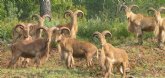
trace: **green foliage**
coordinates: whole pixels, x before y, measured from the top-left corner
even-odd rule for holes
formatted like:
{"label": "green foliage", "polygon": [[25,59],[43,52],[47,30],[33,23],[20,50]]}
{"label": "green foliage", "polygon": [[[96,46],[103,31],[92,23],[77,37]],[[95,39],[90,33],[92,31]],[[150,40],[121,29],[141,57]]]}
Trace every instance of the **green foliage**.
{"label": "green foliage", "polygon": [[[92,35],[95,31],[97,31],[101,32],[105,30],[109,30],[112,34],[112,38],[108,37],[106,37],[107,41],[115,46],[120,47],[124,45],[124,49],[128,52],[130,59],[130,63],[135,62],[135,67],[131,69],[131,74],[138,77],[146,77],[150,78],[154,76],[155,74],[159,76],[160,78],[165,76],[162,68],[164,68],[164,60],[160,58],[164,58],[164,54],[163,51],[157,51],[155,47],[156,47],[156,43],[150,43],[151,41],[144,40],[143,48],[140,46],[128,46],[126,45],[133,44],[136,42],[134,35],[127,31],[127,22],[123,11],[119,11],[118,9],[120,4],[118,4],[117,0],[49,0],[51,1],[52,15],[53,18],[51,22],[46,21],[46,26],[49,27],[55,26],[59,24],[65,24],[69,22],[69,18],[65,19],[64,19],[63,15],[65,11],[69,9],[74,10],[79,9],[83,11],[85,15],[86,16],[82,19],[78,19],[79,32],[78,33],[78,38],[83,40],[87,40],[96,43],[94,44],[99,44],[99,43],[96,38],[93,38]],[[0,40],[10,42],[11,38],[12,28],[21,21],[25,21],[27,22],[32,21],[30,17],[34,14],[39,14],[39,0],[0,0]],[[94,70],[84,69],[81,67],[73,69],[68,69],[64,68],[61,63],[59,63],[58,59],[56,59],[52,61],[47,62],[46,65],[38,69],[34,68],[26,68],[20,69],[18,68],[13,70],[0,67],[0,77],[10,77],[8,78],[15,77],[24,77],[31,78],[35,77],[44,78],[62,78],[60,77],[67,78],[85,78],[98,77],[98,71],[101,72],[98,70]],[[140,8],[141,9],[132,10],[138,13],[148,14],[146,10],[150,7],[158,8],[161,6],[165,6],[165,0],[133,0],[135,2],[131,2],[132,0],[125,0],[127,5],[135,4],[139,6]],[[144,35],[144,39],[148,39],[148,37],[153,37],[153,33],[148,33]],[[4,55],[0,55],[2,59],[3,58],[10,59],[9,55],[5,56]],[[50,58],[53,59],[57,57],[58,55],[54,56]],[[52,47],[56,45],[56,43],[52,43]],[[162,14],[164,18],[165,14]],[[5,59],[5,64],[3,65],[6,65],[6,61]],[[3,60],[1,59],[0,59],[1,62]],[[10,52],[5,52],[8,53]],[[154,69],[152,68],[155,67]],[[154,70],[156,69],[157,71]],[[146,75],[148,76],[143,76]]]}
{"label": "green foliage", "polygon": [[5,21],[0,21],[0,39],[4,41],[9,41],[11,39],[11,35],[12,29],[18,22],[18,20],[16,19],[11,20],[13,21],[8,21],[8,19],[3,20]]}
{"label": "green foliage", "polygon": [[[96,31],[110,30],[112,32],[113,36],[112,40],[115,39],[121,39],[119,42],[122,41],[123,38],[129,38],[131,39],[133,35],[128,32],[127,31],[127,25],[125,16],[123,11],[119,12],[118,9],[120,4],[116,1],[118,0],[51,0],[52,12],[53,19],[52,22],[50,22],[46,21],[46,25],[49,27],[58,25],[59,24],[67,24],[65,23],[69,22],[69,17],[68,19],[64,19],[63,15],[65,11],[69,9],[74,10],[79,9],[83,11],[85,15],[86,16],[82,19],[79,19],[79,27],[78,38],[81,38],[93,41],[91,35]],[[1,22],[0,27],[0,35],[1,39],[5,40],[9,40],[11,37],[11,31],[12,27],[16,25],[18,22],[19,21],[30,21],[31,19],[31,15],[35,14],[39,14],[39,0],[3,0],[1,1],[0,2],[0,16]],[[138,10],[136,10],[136,12],[141,13],[141,12],[146,13],[146,8],[147,10],[150,6],[151,7],[157,8],[164,5],[165,1],[163,0],[134,0],[134,2],[131,2],[131,0],[126,0],[126,5],[135,4],[139,5],[140,9]],[[112,39],[108,39],[109,41]],[[114,44],[118,44],[118,42],[117,43]]]}

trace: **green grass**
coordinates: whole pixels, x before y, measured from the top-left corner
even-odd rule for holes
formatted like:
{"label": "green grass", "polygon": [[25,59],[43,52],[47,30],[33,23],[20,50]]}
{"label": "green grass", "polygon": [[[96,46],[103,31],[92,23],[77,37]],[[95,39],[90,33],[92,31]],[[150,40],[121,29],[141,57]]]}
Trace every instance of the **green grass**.
{"label": "green grass", "polygon": [[[64,63],[61,62],[59,55],[59,53],[53,52],[51,56],[47,62],[39,68],[32,67],[24,68],[19,67],[14,69],[8,69],[6,68],[7,62],[8,62],[11,55],[10,56],[10,51],[5,51],[0,54],[0,78],[41,78],[98,78],[102,77],[102,76],[99,69],[98,62],[95,58],[94,61],[94,66],[89,68],[85,66],[86,62],[85,59],[77,59],[75,60],[76,64],[76,67],[73,69],[67,69],[67,68]],[[132,44],[127,45],[123,44],[119,44],[121,45],[115,46],[122,48],[126,50],[128,54],[131,67],[131,72],[128,74],[134,76],[137,78],[142,78],[140,77],[149,78],[164,78],[165,76],[164,72],[165,72],[164,68],[165,61],[163,57],[164,57],[165,53],[161,50],[158,50],[154,47],[156,46],[149,46],[145,44],[142,46],[140,46]],[[118,73],[115,77],[120,78],[120,76]],[[146,40],[145,43],[149,42],[150,41]],[[128,43],[129,41],[125,42]],[[149,44],[152,45],[154,44]]]}
{"label": "green grass", "polygon": [[[86,40],[96,44],[98,46],[99,42],[94,37],[93,39],[92,34],[96,31],[102,32],[104,30],[108,30],[113,34],[112,38],[108,37],[107,36],[107,41],[116,47],[118,47],[126,50],[129,56],[129,60],[131,65],[131,70],[130,75],[132,75],[136,77],[137,78],[143,78],[141,77],[148,78],[164,78],[165,76],[164,71],[165,73],[165,68],[164,66],[165,62],[164,55],[165,57],[165,52],[156,48],[157,47],[157,43],[154,39],[153,41],[154,35],[151,33],[145,33],[143,38],[144,42],[145,43],[141,46],[136,45],[134,44],[138,41],[137,40],[134,35],[127,31],[127,23],[125,22],[119,22],[116,18],[116,20],[112,22],[108,21],[102,21],[101,19],[98,18],[94,19],[88,19],[90,20],[83,19],[79,19],[78,23],[79,29],[78,35],[78,39],[82,40]],[[76,60],[78,66],[77,66],[73,69],[67,69],[64,63],[61,63],[61,61],[59,58],[59,54],[55,53],[46,63],[39,68],[32,67],[25,68],[7,69],[6,66],[11,57],[11,53],[9,49],[5,44],[2,44],[0,50],[2,50],[0,54],[0,78],[99,78],[101,77],[99,67],[96,59],[95,59],[96,64],[94,67],[88,68],[83,64],[87,63],[83,60],[85,59],[80,60]],[[11,31],[14,26],[20,22],[18,20],[14,20],[10,22],[8,21],[0,21],[1,25],[0,26],[0,37],[4,43],[10,43],[11,37]],[[52,22],[50,22],[46,21],[46,26],[50,27],[53,26],[60,24],[64,24],[69,21],[60,19],[59,20],[55,19],[54,18]],[[120,77],[119,73],[116,78]]]}
{"label": "green grass", "polygon": [[10,77],[8,78],[13,77],[20,77],[35,78],[33,77],[42,78],[86,78],[90,77],[90,74],[87,72],[77,69],[69,69],[62,67],[53,67],[37,68],[37,69],[33,67],[29,67],[31,68],[24,68],[10,69],[6,69],[2,68],[1,71],[4,71],[0,73],[2,75],[0,76],[1,78],[6,77]]}

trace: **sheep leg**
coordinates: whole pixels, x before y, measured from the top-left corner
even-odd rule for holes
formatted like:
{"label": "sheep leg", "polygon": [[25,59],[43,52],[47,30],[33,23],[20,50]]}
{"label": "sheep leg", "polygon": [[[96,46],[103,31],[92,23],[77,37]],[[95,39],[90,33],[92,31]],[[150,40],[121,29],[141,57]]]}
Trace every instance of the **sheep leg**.
{"label": "sheep leg", "polygon": [[87,55],[86,59],[87,63],[88,68],[90,66],[92,66],[92,57]]}
{"label": "sheep leg", "polygon": [[72,59],[71,55],[69,55],[68,60],[68,68],[71,68],[71,59]]}
{"label": "sheep leg", "polygon": [[67,55],[65,60],[65,64],[68,65],[68,60],[69,56],[67,52],[66,55]]}
{"label": "sheep leg", "polygon": [[30,60],[29,58],[24,58],[23,62],[22,63],[23,67],[28,67],[28,62],[29,64]]}
{"label": "sheep leg", "polygon": [[71,60],[72,62],[72,53],[70,51],[68,54],[67,63],[67,67],[70,68],[71,66],[71,62],[72,64]]}
{"label": "sheep leg", "polygon": [[71,67],[73,67],[75,63],[74,60],[73,55],[71,58]]}
{"label": "sheep leg", "polygon": [[68,55],[69,54],[64,51],[61,51],[61,60],[66,60]]}
{"label": "sheep leg", "polygon": [[102,71],[106,70],[105,64],[105,60],[102,60],[100,64],[101,64],[101,67]]}
{"label": "sheep leg", "polygon": [[142,35],[138,35],[138,44],[142,45],[143,43],[142,39]]}
{"label": "sheep leg", "polygon": [[57,44],[57,52],[61,53],[61,48],[60,44]]}
{"label": "sheep leg", "polygon": [[105,54],[101,52],[99,56],[100,58],[99,57],[100,64],[102,71],[106,70],[105,63],[106,59],[105,61]]}
{"label": "sheep leg", "polygon": [[137,28],[136,26],[136,31],[137,35],[136,33],[138,40],[138,44],[141,45],[143,44],[142,37],[143,32],[142,31],[140,26],[138,26]]}
{"label": "sheep leg", "polygon": [[126,64],[128,63],[124,62],[122,64],[123,69],[123,73],[122,78],[126,78],[126,67],[127,65]]}
{"label": "sheep leg", "polygon": [[158,47],[161,48],[162,44],[162,30],[160,30],[158,36]]}
{"label": "sheep leg", "polygon": [[8,68],[14,66],[15,69],[15,64],[19,58],[20,54],[15,54],[17,55],[13,55],[11,61],[9,63]]}
{"label": "sheep leg", "polygon": [[38,52],[35,57],[35,62],[37,69],[40,65],[40,56],[39,52]]}
{"label": "sheep leg", "polygon": [[70,61],[70,65],[71,69],[74,65],[74,60],[73,55],[73,51],[72,49],[70,53],[69,51],[70,55],[69,53],[70,59],[69,63]]}
{"label": "sheep leg", "polygon": [[25,67],[26,63],[26,58],[21,57],[22,67]]}
{"label": "sheep leg", "polygon": [[105,74],[104,78],[109,78],[109,77],[112,73],[112,66],[113,68],[112,63],[109,63],[108,69]]}
{"label": "sheep leg", "polygon": [[17,61],[16,66],[20,66],[21,65],[22,67],[22,60],[23,62],[22,58],[24,57],[20,57],[19,59],[18,57],[18,63]]}
{"label": "sheep leg", "polygon": [[103,71],[106,71],[105,58],[100,57],[102,58],[100,58],[100,63],[102,75],[104,75],[105,72]]}
{"label": "sheep leg", "polygon": [[160,29],[160,33],[158,34],[160,34],[158,40],[158,42],[159,48],[164,49],[164,45],[165,37],[165,31],[161,30]]}
{"label": "sheep leg", "polygon": [[21,66],[23,67],[27,67],[27,63],[29,62],[28,58],[24,58],[22,57],[20,58],[21,60],[20,61],[22,62]]}
{"label": "sheep leg", "polygon": [[40,62],[39,57],[36,57],[35,59],[36,67],[37,69],[40,65]]}

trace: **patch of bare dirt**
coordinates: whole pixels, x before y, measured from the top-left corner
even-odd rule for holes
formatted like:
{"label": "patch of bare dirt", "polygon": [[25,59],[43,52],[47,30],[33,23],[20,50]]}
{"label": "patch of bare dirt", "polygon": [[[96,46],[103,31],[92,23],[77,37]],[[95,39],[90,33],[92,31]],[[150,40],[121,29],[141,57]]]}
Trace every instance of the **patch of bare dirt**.
{"label": "patch of bare dirt", "polygon": [[[144,76],[144,77],[148,75],[148,74],[153,76],[154,77],[165,76],[165,51],[157,48],[153,48],[146,46],[130,45],[132,46],[122,46],[121,48],[125,49],[127,51],[129,58],[131,69],[131,74],[136,74]],[[83,70],[91,71],[93,72],[89,72],[93,75],[94,72],[95,76],[100,75],[98,63],[97,59],[94,59],[94,66],[92,67],[87,68],[86,65],[86,60],[84,59],[75,59],[75,67],[79,68]],[[60,55],[55,48],[51,52],[51,56],[47,62],[47,63],[42,66],[45,66],[54,67],[58,66],[62,66],[66,67],[64,63],[65,62],[62,62],[60,58]],[[7,65],[10,60],[11,56],[11,53],[9,49],[8,51],[4,52],[0,52],[0,67],[2,68],[6,68]]]}

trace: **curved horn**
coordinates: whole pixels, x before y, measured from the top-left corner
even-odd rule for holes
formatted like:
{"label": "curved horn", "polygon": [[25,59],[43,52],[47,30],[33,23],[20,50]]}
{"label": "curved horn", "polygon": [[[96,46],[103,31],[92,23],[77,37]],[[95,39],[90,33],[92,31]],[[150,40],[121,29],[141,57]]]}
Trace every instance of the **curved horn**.
{"label": "curved horn", "polygon": [[[70,34],[70,29],[66,27],[61,27],[60,29],[61,31],[66,30],[69,32],[69,36]],[[63,33],[62,31],[61,34]]]}
{"label": "curved horn", "polygon": [[94,36],[98,37],[102,34],[101,33],[97,31],[93,33],[93,37],[96,37]]}
{"label": "curved horn", "polygon": [[48,20],[51,21],[51,19],[50,15],[46,14],[41,17],[45,19],[46,17],[50,19]]}
{"label": "curved horn", "polygon": [[39,20],[41,18],[40,15],[36,14],[32,15],[32,21],[36,16]]}
{"label": "curved horn", "polygon": [[15,29],[19,28],[17,27],[24,28],[25,24],[21,23],[22,24],[18,24],[13,28]]}
{"label": "curved horn", "polygon": [[58,30],[60,29],[57,27],[51,27],[51,29],[50,27],[51,31]]}
{"label": "curved horn", "polygon": [[148,13],[151,11],[155,12],[154,13],[158,12],[153,8],[151,6],[147,12]]}
{"label": "curved horn", "polygon": [[133,7],[137,7],[138,9],[140,8],[136,5],[130,5],[129,7],[130,11]]}
{"label": "curved horn", "polygon": [[20,24],[18,24],[14,27],[12,33],[13,31],[12,35],[13,39],[16,33],[22,34],[21,33],[21,32],[16,30],[18,27],[22,29],[22,31],[25,25],[22,23]]}
{"label": "curved horn", "polygon": [[112,36],[112,35],[110,31],[106,30],[102,32],[102,35],[107,36],[105,35],[109,34],[111,38]]}
{"label": "curved horn", "polygon": [[165,7],[160,7],[159,10],[160,13],[162,11],[165,10]]}
{"label": "curved horn", "polygon": [[66,18],[66,16],[70,15],[68,16],[70,16],[74,13],[70,10],[68,10],[64,13],[64,18]]}
{"label": "curved horn", "polygon": [[121,12],[121,10],[124,6],[124,9],[128,9],[128,6],[124,5],[121,5],[119,9]]}
{"label": "curved horn", "polygon": [[36,33],[39,33],[41,28],[42,29],[43,29],[44,32],[46,32],[46,36],[48,37],[47,29],[49,28],[45,27],[39,27],[36,31]]}
{"label": "curved horn", "polygon": [[84,15],[83,11],[79,10],[77,10],[74,12],[78,15],[76,16],[80,16],[83,17]]}
{"label": "curved horn", "polygon": [[18,24],[14,27],[13,31],[14,29],[14,32],[17,32],[18,34],[18,31],[16,31],[17,28],[21,28],[23,30],[25,26],[25,24],[21,23],[22,24]]}

